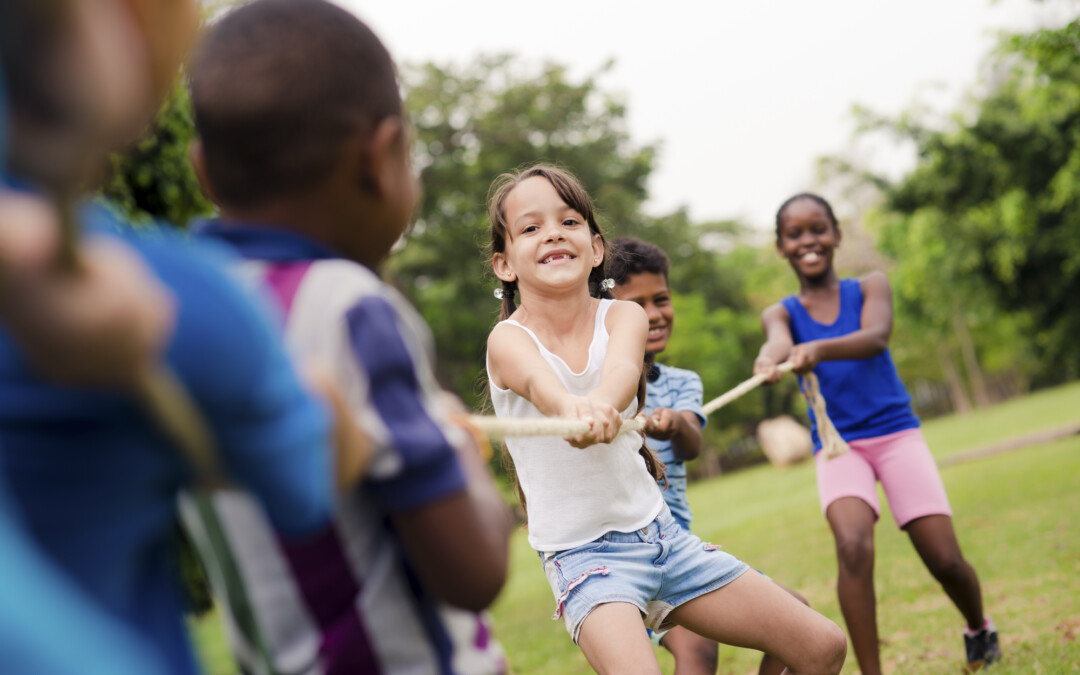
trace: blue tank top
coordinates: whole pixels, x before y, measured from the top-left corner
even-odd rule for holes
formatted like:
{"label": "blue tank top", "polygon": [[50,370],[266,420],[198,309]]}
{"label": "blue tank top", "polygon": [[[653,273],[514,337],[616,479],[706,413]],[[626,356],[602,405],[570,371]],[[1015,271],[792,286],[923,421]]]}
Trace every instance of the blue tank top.
{"label": "blue tank top", "polygon": [[[920,426],[919,421],[911,409],[909,396],[896,371],[890,353],[887,348],[883,353],[871,358],[856,360],[822,361],[815,369],[829,416],[841,436],[847,441],[876,437]],[[828,326],[814,320],[793,294],[780,301],[789,313],[793,339],[796,344],[847,335],[860,329],[863,296],[859,280],[849,278],[840,281],[840,310],[837,319]],[[808,409],[815,453],[820,449],[821,444],[813,411]]]}

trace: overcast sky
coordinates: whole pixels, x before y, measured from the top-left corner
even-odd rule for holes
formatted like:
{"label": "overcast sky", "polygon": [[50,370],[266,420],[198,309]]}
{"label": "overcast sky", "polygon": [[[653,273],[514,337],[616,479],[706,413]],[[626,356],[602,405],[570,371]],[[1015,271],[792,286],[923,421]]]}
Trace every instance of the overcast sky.
{"label": "overcast sky", "polygon": [[[602,88],[625,97],[631,136],[638,143],[660,141],[661,150],[650,185],[649,212],[662,213],[684,204],[696,220],[737,218],[767,227],[778,204],[792,193],[814,187],[816,156],[844,151],[851,141],[853,104],[860,103],[885,113],[897,114],[918,95],[938,107],[954,108],[978,80],[979,67],[1001,29],[1024,31],[1046,23],[1058,23],[1078,6],[1075,2],[1036,3],[1029,0],[920,0],[881,2],[876,0],[742,1],[545,0],[541,2],[470,0],[443,2],[411,0],[336,0],[366,20],[385,42],[397,62],[464,62],[479,53],[512,52],[531,60],[565,63],[577,77],[592,73],[611,58],[616,66],[600,81]],[[871,150],[871,161],[897,172],[906,165],[903,152],[880,147]]]}

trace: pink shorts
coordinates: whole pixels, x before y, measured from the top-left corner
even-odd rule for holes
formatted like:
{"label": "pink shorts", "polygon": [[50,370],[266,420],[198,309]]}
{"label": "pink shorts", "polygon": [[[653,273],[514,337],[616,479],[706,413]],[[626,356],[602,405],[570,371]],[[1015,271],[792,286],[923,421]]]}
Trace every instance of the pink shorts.
{"label": "pink shorts", "polygon": [[833,502],[843,497],[854,497],[864,500],[873,510],[876,517],[880,517],[880,504],[875,481],[880,480],[897,525],[902,528],[915,519],[929,515],[952,515],[945,488],[920,428],[914,428],[876,437],[848,442],[852,451],[830,460],[820,451],[815,456],[819,497],[823,514]]}

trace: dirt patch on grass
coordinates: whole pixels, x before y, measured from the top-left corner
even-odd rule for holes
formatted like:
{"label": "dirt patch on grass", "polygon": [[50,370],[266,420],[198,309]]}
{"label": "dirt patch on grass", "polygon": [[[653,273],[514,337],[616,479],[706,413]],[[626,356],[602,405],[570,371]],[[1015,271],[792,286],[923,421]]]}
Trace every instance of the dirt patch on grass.
{"label": "dirt patch on grass", "polygon": [[941,459],[938,464],[942,467],[966,462],[1016,450],[1031,445],[1048,442],[1073,435],[1080,434],[1080,422],[1073,422],[1066,425],[1038,431],[1011,438],[979,448],[958,453]]}

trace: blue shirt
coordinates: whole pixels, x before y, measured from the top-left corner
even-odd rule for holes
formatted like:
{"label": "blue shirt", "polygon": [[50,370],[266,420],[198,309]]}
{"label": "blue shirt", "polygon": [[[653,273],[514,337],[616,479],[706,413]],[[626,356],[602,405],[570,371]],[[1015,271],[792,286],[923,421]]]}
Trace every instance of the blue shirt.
{"label": "blue shirt", "polygon": [[[155,650],[115,623],[97,607],[41,554],[15,517],[13,505],[8,501],[7,488],[0,479],[0,574],[5,590],[0,596],[0,649],[5,670],[28,675],[65,675],[76,672],[98,675],[152,675],[166,670]],[[5,155],[5,112],[3,70],[0,66],[0,176]]]}
{"label": "blue shirt", "polygon": [[[645,411],[650,414],[657,408],[668,408],[678,411],[691,411],[698,417],[703,429],[708,421],[702,413],[703,397],[703,387],[699,376],[693,371],[656,364],[647,381]],[[675,457],[670,440],[659,440],[646,437],[646,443],[666,466],[668,486],[663,495],[675,519],[687,531],[693,516],[686,495],[687,480],[685,463]]]}
{"label": "blue shirt", "polygon": [[[0,464],[28,531],[43,551],[99,606],[159,647],[175,674],[196,672],[183,624],[171,536],[176,521],[175,502],[178,490],[191,482],[191,472],[182,454],[165,438],[133,396],[103,390],[56,386],[39,380],[30,371],[8,336],[0,331]],[[143,237],[99,205],[89,205],[79,213],[84,229],[126,241],[171,291],[177,304],[176,326],[164,358],[192,396],[212,430],[228,477],[254,491],[277,526],[285,532],[308,533],[328,523],[333,497],[326,411],[303,392],[274,332],[250,300],[220,269],[225,260],[221,252],[166,231]]]}
{"label": "blue shirt", "polygon": [[[815,368],[828,415],[841,436],[847,441],[876,437],[920,426],[919,421],[910,408],[910,397],[898,375],[887,348],[883,353],[867,359],[853,360],[822,361]],[[835,338],[855,332],[861,328],[863,296],[859,280],[849,278],[840,281],[840,310],[837,319],[830,325],[821,324],[813,319],[794,295],[785,298],[781,301],[789,314],[793,339],[796,344],[822,339]],[[815,454],[821,447],[815,416],[810,409],[811,429]]]}
{"label": "blue shirt", "polygon": [[5,589],[0,595],[0,647],[4,672],[25,675],[69,675],[74,672],[89,675],[160,675],[168,672],[160,655],[148,641],[142,640],[102,611],[37,549],[16,520],[4,486],[0,485],[0,575]]}

